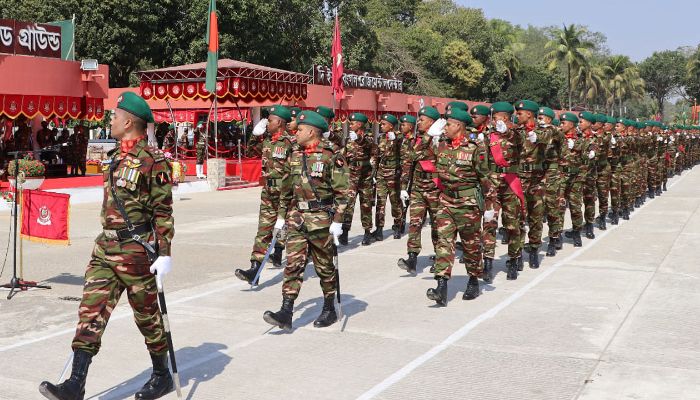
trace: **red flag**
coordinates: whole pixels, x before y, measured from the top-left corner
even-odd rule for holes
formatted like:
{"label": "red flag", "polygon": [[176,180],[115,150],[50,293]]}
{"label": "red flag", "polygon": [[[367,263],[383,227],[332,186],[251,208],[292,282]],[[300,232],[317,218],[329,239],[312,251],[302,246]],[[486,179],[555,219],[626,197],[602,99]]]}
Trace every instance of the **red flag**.
{"label": "red flag", "polygon": [[335,21],[335,27],[333,36],[332,51],[332,80],[331,84],[333,93],[336,101],[339,103],[342,99],[344,95],[343,76],[344,71],[343,64],[343,58],[341,40],[340,26],[338,17],[336,14]]}
{"label": "red flag", "polygon": [[21,213],[21,236],[32,241],[54,244],[69,244],[69,203],[70,195],[43,191],[39,190],[23,190],[22,196]]}

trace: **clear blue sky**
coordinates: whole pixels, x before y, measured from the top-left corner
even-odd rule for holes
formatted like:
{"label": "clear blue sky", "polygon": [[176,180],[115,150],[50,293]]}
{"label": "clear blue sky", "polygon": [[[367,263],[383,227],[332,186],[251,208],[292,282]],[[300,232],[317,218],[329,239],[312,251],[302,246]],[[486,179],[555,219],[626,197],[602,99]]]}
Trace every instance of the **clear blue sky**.
{"label": "clear blue sky", "polygon": [[624,54],[630,56],[633,61],[640,61],[649,56],[655,51],[666,50],[673,50],[681,46],[698,46],[700,42],[700,0],[587,0],[579,2],[534,0],[520,1],[508,0],[455,0],[459,4],[467,7],[481,8],[488,19],[495,18],[502,19],[523,27],[560,25],[573,23],[588,26],[590,30],[601,32],[606,35],[608,46],[613,54]]}

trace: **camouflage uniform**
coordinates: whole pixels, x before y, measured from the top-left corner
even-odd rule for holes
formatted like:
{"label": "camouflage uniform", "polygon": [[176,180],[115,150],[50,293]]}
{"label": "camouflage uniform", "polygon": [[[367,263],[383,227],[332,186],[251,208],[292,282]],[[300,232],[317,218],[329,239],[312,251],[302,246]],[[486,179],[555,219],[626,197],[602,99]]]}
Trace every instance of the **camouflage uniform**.
{"label": "camouflage uniform", "polygon": [[[562,151],[559,165],[561,170],[564,174],[564,188],[563,193],[565,202],[563,203],[563,207],[559,209],[560,215],[557,219],[557,224],[553,226],[554,232],[554,237],[559,238],[563,228],[564,215],[568,204],[574,231],[579,232],[583,226],[582,203],[582,186],[585,180],[586,172],[582,167],[588,160],[588,148],[589,142],[584,138],[572,132],[566,135],[562,148]],[[572,148],[569,148],[570,140],[574,142]]]}
{"label": "camouflage uniform", "polygon": [[485,207],[484,196],[491,203],[495,202],[495,191],[492,186],[485,144],[464,137],[455,144],[450,139],[440,142],[436,166],[441,184],[445,187],[441,191],[435,223],[439,237],[436,248],[435,277],[449,279],[454,265],[456,236],[459,231],[464,250],[465,260],[468,275],[478,277],[482,274],[481,220],[484,209],[492,206]]}
{"label": "camouflage uniform", "polygon": [[582,195],[584,207],[584,219],[586,224],[593,224],[595,217],[596,188],[597,186],[597,168],[596,159],[598,156],[596,149],[597,140],[590,128],[584,134],[584,138],[585,148],[589,148],[592,150],[596,151],[596,158],[588,159],[586,154],[583,162],[582,169],[584,172],[584,180],[582,186]]}
{"label": "camouflage uniform", "polygon": [[[634,178],[634,138],[630,135],[625,135],[621,141],[621,151],[620,155],[622,162],[621,189],[621,203],[626,215],[633,207],[634,195],[632,191],[632,181]],[[630,218],[627,215],[626,218]]]}
{"label": "camouflage uniform", "polygon": [[[613,132],[610,141],[610,149],[608,157],[608,161],[611,168],[610,193],[610,203],[613,213],[612,223],[617,224],[617,220],[621,211],[622,176],[624,165],[622,159],[624,144],[624,138],[617,132]],[[601,217],[605,219],[605,215],[601,213]]]}
{"label": "camouflage uniform", "polygon": [[171,169],[162,152],[147,145],[146,139],[142,139],[122,158],[119,148],[110,151],[111,163],[117,163],[112,169],[108,163],[103,165],[104,185],[104,198],[101,215],[103,231],[96,239],[91,261],[87,267],[82,301],[79,308],[79,320],[72,346],[74,350],[83,350],[94,355],[99,351],[102,335],[113,310],[116,306],[121,294],[125,289],[134,314],[135,321],[145,340],[148,350],[153,354],[163,354],[168,350],[163,330],[161,316],[157,303],[157,292],[154,275],[149,272],[150,263],[143,246],[132,239],[119,240],[118,236],[126,229],[126,224],[113,199],[109,185],[109,174],[113,171],[115,189],[133,225],[146,227],[140,236],[144,240],[155,244],[159,256],[170,256],[171,244],[174,233],[174,221],[172,215]]}
{"label": "camouflage uniform", "polygon": [[599,131],[594,134],[594,138],[596,143],[596,157],[591,161],[597,164],[597,175],[596,188],[598,200],[599,219],[605,221],[608,212],[611,175],[612,171],[609,161],[609,157],[611,153],[611,132],[605,132],[602,127]]}
{"label": "camouflage uniform", "polygon": [[327,142],[321,141],[311,149],[302,150],[295,146],[285,167],[285,173],[281,188],[281,197],[278,218],[286,219],[287,227],[287,264],[285,268],[282,288],[283,296],[287,298],[296,299],[302,286],[308,251],[313,258],[315,270],[320,279],[320,284],[325,297],[332,295],[336,292],[336,271],[332,261],[332,237],[328,230],[332,222],[342,223],[347,205],[348,181],[348,172],[343,156],[335,151]]}
{"label": "camouflage uniform", "polygon": [[199,131],[195,131],[196,136],[195,140],[196,146],[196,163],[201,165],[205,162],[207,154],[207,142],[206,133]]}
{"label": "camouflage uniform", "polygon": [[356,199],[359,195],[360,207],[361,223],[365,231],[369,231],[372,227],[372,205],[373,199],[371,199],[373,182],[372,183],[373,169],[375,168],[377,155],[377,147],[370,133],[365,132],[359,135],[356,141],[348,141],[344,150],[350,173],[347,208],[344,213],[344,224],[348,231],[351,227]]}
{"label": "camouflage uniform", "polygon": [[[250,260],[261,262],[271,241],[280,203],[280,190],[286,164],[292,151],[294,143],[294,138],[283,132],[270,135],[253,136],[249,142],[248,149],[248,154],[262,157],[262,175],[265,182],[261,192],[261,200],[259,213],[258,228],[255,238]],[[284,241],[281,237],[276,244],[275,248],[284,248]]]}
{"label": "camouflage uniform", "polygon": [[400,186],[401,170],[402,166],[401,161],[402,140],[400,134],[396,134],[396,138],[390,141],[387,135],[380,134],[378,142],[378,161],[376,177],[376,192],[377,194],[375,216],[375,226],[379,232],[384,225],[387,196],[391,204],[391,214],[394,221],[393,228],[398,227],[401,222],[402,210],[399,196],[400,192]]}
{"label": "camouflage uniform", "polygon": [[556,220],[561,215],[558,211],[562,206],[564,172],[560,171],[559,164],[560,157],[562,150],[562,146],[565,145],[565,139],[560,130],[553,126],[545,127],[551,130],[550,139],[545,152],[545,164],[546,168],[545,175],[545,193],[544,197],[545,209],[545,213],[548,226],[548,236],[551,238],[554,232],[553,226],[564,223]]}

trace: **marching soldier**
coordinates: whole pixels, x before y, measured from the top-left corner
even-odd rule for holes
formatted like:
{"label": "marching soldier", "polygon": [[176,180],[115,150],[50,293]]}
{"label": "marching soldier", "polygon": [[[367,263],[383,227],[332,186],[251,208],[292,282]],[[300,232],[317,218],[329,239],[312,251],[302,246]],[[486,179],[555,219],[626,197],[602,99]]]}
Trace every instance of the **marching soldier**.
{"label": "marching soldier", "polygon": [[564,142],[564,138],[559,129],[553,125],[555,116],[554,111],[548,107],[540,107],[538,114],[540,127],[548,131],[549,140],[546,145],[544,167],[545,172],[544,183],[545,187],[544,192],[545,219],[548,225],[548,245],[546,255],[550,257],[555,256],[557,251],[556,244],[556,240],[552,234],[554,233],[553,226],[557,224],[556,219],[559,214],[557,210],[561,207],[559,203],[563,187],[562,183],[564,176],[559,167],[559,161],[561,153],[561,148]]}
{"label": "marching soldier", "polygon": [[622,176],[624,165],[622,157],[624,146],[624,125],[612,117],[607,117],[608,124],[613,126],[614,130],[610,139],[610,149],[608,157],[611,172],[610,189],[610,205],[612,210],[611,221],[611,225],[618,225],[622,210],[621,206]]}
{"label": "marching soldier", "polygon": [[340,239],[341,245],[347,245],[348,233],[351,228],[356,198],[359,197],[360,206],[361,222],[365,233],[362,242],[365,246],[371,244],[372,238],[371,230],[372,226],[372,178],[376,167],[377,147],[370,133],[364,131],[369,119],[362,113],[354,113],[349,117],[350,123],[349,140],[344,150],[350,172],[350,186],[348,194],[348,204],[344,214],[343,234]]}
{"label": "marching soldier", "polygon": [[339,128],[334,128],[332,122],[335,117],[335,113],[331,108],[323,106],[319,106],[314,110],[320,115],[321,115],[328,124],[329,128],[327,131],[323,132],[323,139],[328,141],[333,144],[336,151],[343,148],[343,137],[342,132]]}
{"label": "marching soldier", "polygon": [[463,296],[463,300],[473,300],[481,294],[478,279],[483,271],[481,245],[481,221],[483,212],[485,221],[494,218],[493,203],[495,199],[495,192],[492,188],[485,145],[475,139],[470,139],[466,129],[473,122],[467,111],[453,106],[446,114],[445,140],[440,143],[437,153],[437,164],[438,178],[443,186],[439,199],[439,207],[435,221],[438,231],[438,243],[436,248],[435,277],[438,287],[427,290],[427,297],[443,307],[447,302],[447,281],[450,279],[455,257],[455,238],[459,232],[465,252],[467,273],[470,277]]}
{"label": "marching soldier", "polygon": [[[588,239],[594,239],[595,235],[593,229],[593,224],[595,220],[595,213],[597,170],[597,165],[592,157],[591,159],[584,159],[581,168],[585,178],[582,187],[582,192],[584,208],[585,234]],[[595,146],[596,140],[594,137],[594,130],[599,129],[599,123],[596,115],[587,111],[579,113],[579,128],[583,136],[586,148],[590,147],[591,151],[595,151]]]}
{"label": "marching soldier", "polygon": [[599,127],[594,133],[597,148],[595,161],[597,168],[596,188],[598,200],[598,207],[599,211],[597,219],[598,228],[602,230],[606,230],[606,220],[608,212],[611,175],[612,171],[609,162],[609,158],[611,154],[611,142],[613,126],[612,121],[609,121],[607,115],[599,114],[596,116]]}
{"label": "marching soldier", "polygon": [[383,240],[383,227],[385,219],[385,210],[388,198],[391,204],[391,212],[393,220],[392,230],[395,239],[402,237],[399,230],[401,221],[400,183],[401,171],[401,156],[402,138],[395,133],[399,123],[398,119],[390,114],[384,114],[381,119],[380,127],[381,133],[378,139],[378,162],[376,170],[376,192],[375,229],[373,233],[373,239],[379,241]]}
{"label": "marching soldier", "polygon": [[[277,220],[278,210],[280,205],[281,187],[285,167],[292,152],[293,143],[291,139],[286,133],[286,127],[292,120],[291,112],[287,107],[280,105],[274,105],[269,110],[269,115],[266,122],[259,123],[253,130],[253,136],[249,143],[249,150],[261,155],[262,161],[262,174],[265,182],[261,192],[261,198],[258,227],[250,260],[252,265],[248,270],[236,269],[235,274],[238,278],[252,284],[267,250],[272,240],[274,230],[281,230],[285,222]],[[282,252],[284,248],[284,242],[278,237],[271,260],[275,267],[280,267],[282,262]]]}
{"label": "marching soldier", "polygon": [[[411,158],[412,150],[416,140],[415,129],[417,120],[414,116],[406,114],[400,118],[401,145],[400,152],[401,167],[400,178],[400,184],[399,189],[404,188],[410,193],[412,187],[413,175],[404,173],[404,171],[414,171],[413,162]],[[408,200],[401,199],[402,205],[402,212],[399,233],[401,235],[405,233],[406,221],[408,209]]]}
{"label": "marching soldier", "polygon": [[168,368],[168,347],[157,300],[156,274],[160,280],[171,270],[171,243],[174,233],[174,223],[172,212],[171,169],[162,152],[149,146],[146,137],[146,124],[153,121],[153,115],[146,101],[134,93],[126,92],[117,99],[117,107],[111,121],[112,136],[119,141],[117,148],[109,152],[110,159],[103,164],[103,172],[106,180],[102,213],[103,232],[97,237],[91,260],[87,267],[82,301],[79,308],[79,320],[72,346],[74,352],[72,373],[69,379],[58,385],[43,381],[39,391],[49,399],[68,400],[83,399],[85,391],[85,383],[90,363],[100,349],[102,335],[122,293],[126,291],[136,324],[143,336],[153,364],[153,371],[149,380],[135,395],[135,399],[158,399],[173,390],[173,380]]}
{"label": "marching soldier", "polygon": [[324,299],[323,310],[314,323],[314,327],[325,327],[331,325],[337,321],[334,303],[337,286],[337,270],[332,261],[334,250],[333,241],[337,240],[342,233],[343,218],[347,202],[348,183],[347,178],[348,172],[343,155],[335,151],[329,144],[322,140],[322,133],[328,131],[328,124],[317,112],[304,111],[299,114],[297,119],[298,129],[296,137],[298,146],[294,149],[286,166],[281,191],[281,198],[277,221],[287,221],[287,261],[282,288],[283,302],[280,310],[276,312],[266,311],[262,317],[268,323],[286,330],[292,330],[293,305],[301,289],[308,251],[313,258],[315,271],[319,277]]}
{"label": "marching soldier", "polygon": [[[407,246],[408,259],[400,258],[397,263],[400,268],[405,270],[412,274],[416,274],[417,257],[421,250],[421,233],[427,212],[434,222],[439,204],[439,194],[437,170],[435,166],[436,156],[435,152],[436,147],[433,143],[433,138],[439,138],[445,123],[440,117],[440,113],[434,107],[426,106],[419,110],[417,125],[419,134],[409,151],[411,163],[403,163],[404,170],[401,175],[411,177],[412,181],[411,191],[409,194],[408,181],[403,181],[401,189],[401,201],[410,202],[409,209],[410,219]],[[437,224],[431,224],[431,237],[434,249],[437,245]]]}

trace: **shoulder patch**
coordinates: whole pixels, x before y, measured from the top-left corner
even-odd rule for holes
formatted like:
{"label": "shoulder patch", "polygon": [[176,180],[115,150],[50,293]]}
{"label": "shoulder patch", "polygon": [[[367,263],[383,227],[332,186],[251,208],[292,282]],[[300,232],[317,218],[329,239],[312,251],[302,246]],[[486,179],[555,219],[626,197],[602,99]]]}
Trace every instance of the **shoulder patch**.
{"label": "shoulder patch", "polygon": [[167,184],[171,182],[171,179],[169,174],[163,171],[159,172],[156,176],[156,182],[157,184],[162,186]]}

